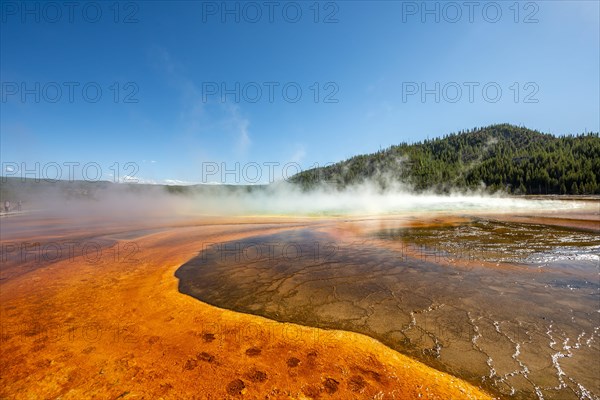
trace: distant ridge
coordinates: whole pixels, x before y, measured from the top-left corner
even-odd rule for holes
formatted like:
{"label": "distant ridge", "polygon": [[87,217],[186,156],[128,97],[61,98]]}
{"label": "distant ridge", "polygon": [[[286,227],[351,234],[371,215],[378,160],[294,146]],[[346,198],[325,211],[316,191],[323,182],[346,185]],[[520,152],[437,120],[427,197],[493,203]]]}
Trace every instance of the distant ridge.
{"label": "distant ridge", "polygon": [[409,185],[416,191],[432,190],[442,193],[457,190],[476,189],[484,187],[488,191],[503,191],[515,194],[600,194],[600,138],[598,133],[562,136],[558,137],[533,130],[508,124],[500,124],[451,134],[440,138],[428,140],[413,144],[402,143],[371,154],[359,155],[333,165],[304,171],[292,177],[291,181],[307,189],[322,185],[335,186],[339,188],[368,181],[372,181],[384,188],[399,182]]}
{"label": "distant ridge", "polygon": [[210,195],[214,196],[240,194],[263,190],[267,185],[241,185],[219,184],[172,185],[123,182],[125,183],[115,183],[108,181],[63,180],[51,180],[14,177],[0,177],[0,204],[7,200],[13,202],[18,200],[29,201],[34,200],[38,202],[43,201],[43,197],[49,194],[55,194],[66,200],[77,199],[95,200],[101,199],[103,195],[109,192],[116,195],[123,194],[131,194],[150,195],[164,193],[179,195]]}
{"label": "distant ridge", "polygon": [[[412,144],[403,143],[371,154],[359,155],[330,166],[303,171],[290,178],[289,182],[306,190],[322,186],[342,189],[350,185],[371,182],[383,189],[401,182],[416,192],[431,190],[440,193],[483,188],[488,192],[502,191],[514,194],[588,194],[600,194],[600,138],[598,133],[562,136],[561,137],[507,124],[502,124],[460,132]],[[140,183],[114,183],[107,181],[54,181],[2,176],[0,180],[0,202],[23,200],[43,200],[43,194],[55,193],[66,199],[97,199],[107,192],[124,194],[129,193],[145,194],[164,193],[187,196],[199,195],[227,196],[263,192],[271,186],[277,186],[279,182],[268,185],[195,184],[191,185],[171,185]]]}

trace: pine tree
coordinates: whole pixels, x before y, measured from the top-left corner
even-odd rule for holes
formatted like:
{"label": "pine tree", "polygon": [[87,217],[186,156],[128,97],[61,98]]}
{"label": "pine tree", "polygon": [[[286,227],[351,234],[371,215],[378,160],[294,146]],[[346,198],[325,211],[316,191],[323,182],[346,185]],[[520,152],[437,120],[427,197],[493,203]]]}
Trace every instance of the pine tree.
{"label": "pine tree", "polygon": [[560,188],[560,194],[564,194],[563,195],[567,193],[567,190],[564,182],[562,182]]}
{"label": "pine tree", "polygon": [[573,182],[571,189],[571,194],[578,195],[579,193],[579,191],[578,186],[576,182]]}

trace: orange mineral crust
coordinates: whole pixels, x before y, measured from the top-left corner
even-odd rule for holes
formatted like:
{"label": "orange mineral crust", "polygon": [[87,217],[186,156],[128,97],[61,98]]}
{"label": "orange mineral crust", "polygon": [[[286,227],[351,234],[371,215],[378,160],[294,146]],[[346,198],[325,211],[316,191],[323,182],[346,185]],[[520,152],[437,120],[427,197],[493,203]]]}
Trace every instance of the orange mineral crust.
{"label": "orange mineral crust", "polygon": [[[316,329],[216,308],[180,293],[175,273],[178,267],[200,253],[203,244],[236,240],[258,233],[265,234],[323,222],[309,219],[241,218],[235,221],[203,220],[168,225],[165,229],[142,227],[143,231],[128,236],[123,233],[141,228],[130,227],[78,230],[72,233],[82,249],[84,243],[94,243],[95,255],[77,250],[58,261],[52,261],[47,253],[30,251],[26,260],[15,257],[5,260],[0,288],[1,315],[0,378],[0,396],[4,399],[60,398],[217,399],[237,398],[258,399],[374,398],[381,399],[485,399],[491,397],[474,386],[402,355],[366,336],[350,332]],[[3,248],[11,250],[13,243],[3,227]],[[62,241],[71,237],[67,227],[54,234]],[[35,241],[37,237],[25,238],[21,231],[18,243]],[[43,243],[51,243],[53,237],[47,237]],[[17,223],[3,219],[5,225]]]}

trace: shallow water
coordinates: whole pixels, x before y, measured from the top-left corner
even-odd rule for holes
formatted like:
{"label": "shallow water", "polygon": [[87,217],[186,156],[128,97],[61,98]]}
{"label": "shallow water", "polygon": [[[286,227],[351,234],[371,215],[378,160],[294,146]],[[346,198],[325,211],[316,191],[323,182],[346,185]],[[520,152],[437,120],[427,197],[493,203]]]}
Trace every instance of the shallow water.
{"label": "shallow water", "polygon": [[387,229],[377,233],[378,238],[396,240],[406,245],[434,252],[443,258],[468,258],[492,262],[550,264],[559,261],[586,260],[599,262],[600,258],[600,238],[597,233],[547,225],[514,223],[482,219],[475,219],[467,223],[452,224],[423,228],[409,228]]}
{"label": "shallow water", "polygon": [[417,228],[395,227],[368,232],[337,226],[322,228],[304,228],[273,235],[256,236],[242,241],[203,246],[201,254],[178,269],[176,275],[180,280],[180,291],[217,306],[285,321],[320,327],[344,329],[367,334],[401,352],[481,386],[501,397],[512,398],[575,399],[599,398],[598,360],[600,356],[600,290],[598,256],[600,240],[595,233],[562,228],[475,219],[464,223]]}

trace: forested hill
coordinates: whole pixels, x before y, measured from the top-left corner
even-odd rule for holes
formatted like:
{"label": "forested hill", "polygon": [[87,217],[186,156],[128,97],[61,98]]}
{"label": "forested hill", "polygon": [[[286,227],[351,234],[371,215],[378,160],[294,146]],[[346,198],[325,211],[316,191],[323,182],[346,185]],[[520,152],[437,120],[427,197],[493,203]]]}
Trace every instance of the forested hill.
{"label": "forested hill", "polygon": [[459,189],[477,189],[484,185],[488,191],[504,191],[517,194],[600,194],[600,136],[596,133],[564,136],[560,137],[506,124],[465,131],[414,144],[403,143],[372,154],[356,156],[330,166],[304,171],[291,178],[292,182],[300,184],[305,188],[311,188],[320,184],[334,185],[340,188],[369,180],[384,188],[396,182],[408,183],[416,191],[431,190],[443,192]]}

